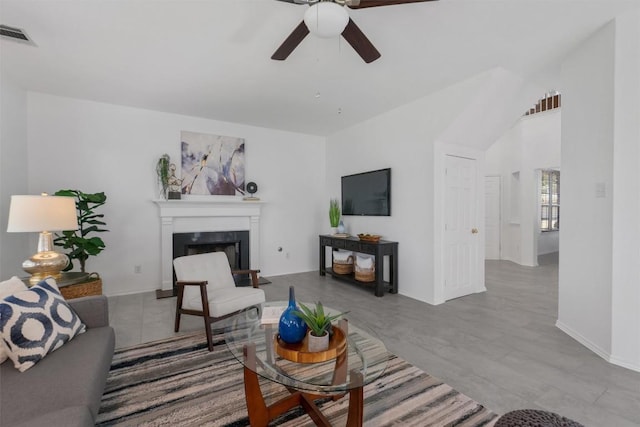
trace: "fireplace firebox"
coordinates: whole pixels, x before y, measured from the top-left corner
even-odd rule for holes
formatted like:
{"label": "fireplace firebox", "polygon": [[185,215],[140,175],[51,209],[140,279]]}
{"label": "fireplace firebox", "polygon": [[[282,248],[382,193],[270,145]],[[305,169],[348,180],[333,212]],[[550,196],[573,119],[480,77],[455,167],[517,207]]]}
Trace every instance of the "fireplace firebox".
{"label": "fireplace firebox", "polygon": [[[224,252],[227,256],[230,266],[232,270],[249,270],[249,231],[242,230],[242,231],[199,232],[189,233],[173,233],[173,259],[181,256],[199,254],[213,252]],[[244,282],[245,276],[241,277],[236,277],[236,281]],[[174,273],[173,278],[175,291],[175,284],[176,278]]]}

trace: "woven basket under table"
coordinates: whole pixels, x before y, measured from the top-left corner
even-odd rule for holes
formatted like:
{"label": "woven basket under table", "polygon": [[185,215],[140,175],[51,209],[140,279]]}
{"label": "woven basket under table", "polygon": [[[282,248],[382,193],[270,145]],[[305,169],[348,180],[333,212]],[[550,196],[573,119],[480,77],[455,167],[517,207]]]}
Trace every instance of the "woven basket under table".
{"label": "woven basket under table", "polygon": [[353,256],[349,256],[346,261],[333,260],[333,267],[332,265],[333,271],[337,274],[349,274],[353,273]]}
{"label": "woven basket under table", "polygon": [[59,288],[62,295],[65,299],[71,299],[94,295],[102,295],[102,281],[100,277],[96,275],[92,274],[86,282],[79,283],[65,286],[62,286]]}

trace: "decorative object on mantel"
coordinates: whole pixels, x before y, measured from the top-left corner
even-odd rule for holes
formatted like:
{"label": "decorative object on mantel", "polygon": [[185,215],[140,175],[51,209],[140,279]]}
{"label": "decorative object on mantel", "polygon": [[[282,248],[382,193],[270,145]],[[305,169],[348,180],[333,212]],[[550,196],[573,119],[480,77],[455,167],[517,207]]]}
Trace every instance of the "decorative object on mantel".
{"label": "decorative object on mantel", "polygon": [[245,144],[242,138],[197,133],[193,132],[181,131],[182,177],[182,194],[201,195],[243,195],[245,186]]}
{"label": "decorative object on mantel", "polygon": [[167,200],[169,188],[170,166],[170,156],[167,154],[163,154],[158,160],[156,164],[156,171],[158,182],[160,189],[160,197]]}
{"label": "decorative object on mantel", "polygon": [[279,321],[278,328],[280,338],[285,342],[291,344],[296,344],[300,342],[304,339],[307,329],[304,320],[295,314],[294,314],[297,310],[294,287],[290,285],[289,292],[289,302],[287,307],[282,314]]}
{"label": "decorative object on mantel", "polygon": [[171,163],[169,167],[170,175],[168,181],[168,200],[177,200],[181,199],[181,193],[180,189],[182,181],[182,179],[178,179],[175,174],[176,170],[175,164]]}
{"label": "decorative object on mantel", "polygon": [[332,321],[347,313],[346,312],[335,315],[326,315],[323,306],[321,302],[317,302],[315,308],[311,309],[300,302],[300,310],[296,310],[292,313],[302,319],[309,329],[307,340],[308,351],[313,352],[324,351],[328,349],[329,345],[329,336],[332,329]]}
{"label": "decorative object on mantel", "polygon": [[335,234],[342,235],[346,234],[345,231],[345,226],[342,219],[340,219],[337,229],[337,233]]}
{"label": "decorative object on mantel", "polygon": [[105,244],[100,237],[93,236],[89,236],[90,233],[105,232],[110,231],[99,227],[107,224],[103,220],[104,214],[95,213],[95,210],[106,203],[107,197],[104,192],[94,193],[85,193],[79,190],[60,190],[55,193],[56,196],[61,196],[74,197],[77,214],[77,220],[78,230],[63,231],[61,235],[57,233],[54,242],[55,245],[72,250],[67,254],[70,259],[71,263],[65,270],[66,271],[73,269],[73,260],[78,259],[81,272],[85,273],[85,266],[87,259],[91,256],[95,256],[105,249]]}
{"label": "decorative object on mantel", "polygon": [[337,199],[334,198],[330,200],[329,216],[331,229],[331,234],[337,234],[337,228],[339,224],[340,216],[340,210],[339,203]]}
{"label": "decorative object on mantel", "polygon": [[158,160],[156,164],[156,170],[158,181],[160,188],[160,198],[167,200],[180,199],[181,197],[180,187],[183,180],[176,177],[176,165],[170,162],[170,156],[167,154],[163,154]]}
{"label": "decorative object on mantel", "polygon": [[260,200],[259,198],[254,196],[254,194],[258,191],[258,187],[256,183],[254,182],[249,182],[246,187],[246,192],[250,195],[243,197],[243,200],[248,201],[256,201]]}

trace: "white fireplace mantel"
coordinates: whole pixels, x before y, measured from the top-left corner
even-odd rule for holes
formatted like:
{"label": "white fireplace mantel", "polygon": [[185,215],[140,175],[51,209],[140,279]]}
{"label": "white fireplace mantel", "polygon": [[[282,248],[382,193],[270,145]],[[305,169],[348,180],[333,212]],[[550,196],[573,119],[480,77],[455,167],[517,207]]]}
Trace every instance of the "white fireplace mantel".
{"label": "white fireplace mantel", "polygon": [[173,233],[226,231],[249,230],[249,264],[251,269],[259,269],[260,259],[260,232],[259,228],[262,201],[245,201],[241,199],[230,198],[228,199],[190,200],[153,200],[159,206],[159,215],[161,219],[161,258],[162,290],[173,290]]}

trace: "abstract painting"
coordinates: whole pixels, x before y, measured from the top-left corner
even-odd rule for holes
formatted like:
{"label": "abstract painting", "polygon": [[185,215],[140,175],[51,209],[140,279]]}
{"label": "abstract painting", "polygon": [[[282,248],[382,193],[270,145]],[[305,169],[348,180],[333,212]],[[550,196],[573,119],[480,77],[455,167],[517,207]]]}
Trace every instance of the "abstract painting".
{"label": "abstract painting", "polygon": [[201,195],[233,195],[244,194],[245,186],[245,172],[244,139],[242,138],[198,133],[185,131],[181,131],[182,183],[182,194]]}

